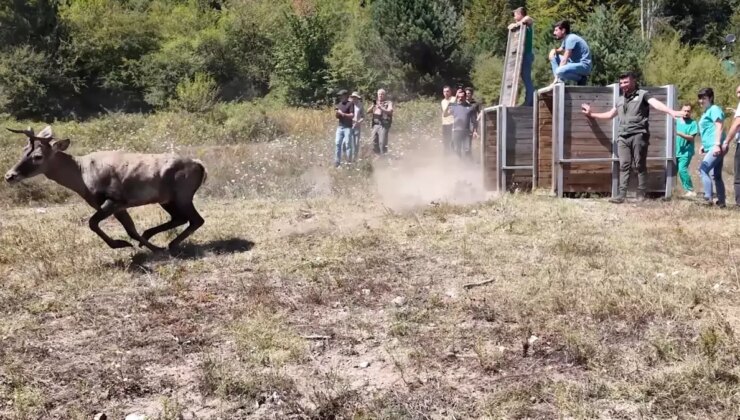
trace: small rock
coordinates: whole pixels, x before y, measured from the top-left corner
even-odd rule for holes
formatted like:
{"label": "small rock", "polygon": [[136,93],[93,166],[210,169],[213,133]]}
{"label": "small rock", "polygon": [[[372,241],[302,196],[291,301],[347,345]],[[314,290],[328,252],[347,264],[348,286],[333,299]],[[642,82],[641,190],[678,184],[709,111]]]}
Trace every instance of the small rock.
{"label": "small rock", "polygon": [[359,367],[363,369],[368,368],[370,366],[370,362],[366,361],[359,363]]}
{"label": "small rock", "polygon": [[471,209],[471,214],[475,215],[477,214],[477,210],[473,209],[472,211]]}
{"label": "small rock", "polygon": [[454,299],[458,297],[458,291],[454,289],[449,289],[446,291],[446,295],[451,298]]}
{"label": "small rock", "polygon": [[533,335],[531,335],[528,339],[527,341],[530,346],[534,344],[539,338],[537,336]]}
{"label": "small rock", "polygon": [[370,289],[364,288],[366,289],[362,289],[362,294],[368,296],[366,295],[370,295]]}
{"label": "small rock", "polygon": [[107,420],[107,417],[105,413],[98,413],[94,416],[94,420]]}
{"label": "small rock", "polygon": [[397,306],[401,306],[405,305],[406,301],[406,298],[402,296],[395,297],[392,302],[394,303],[393,304]]}
{"label": "small rock", "polygon": [[657,273],[656,276],[656,278],[665,278],[666,276],[666,274],[664,273]]}

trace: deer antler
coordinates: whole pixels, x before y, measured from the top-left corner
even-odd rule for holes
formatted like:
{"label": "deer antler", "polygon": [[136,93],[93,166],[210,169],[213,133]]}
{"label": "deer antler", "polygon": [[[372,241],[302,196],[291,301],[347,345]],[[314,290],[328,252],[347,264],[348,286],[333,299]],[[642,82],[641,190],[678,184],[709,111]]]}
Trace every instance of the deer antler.
{"label": "deer antler", "polygon": [[[47,137],[37,137],[32,128],[30,127],[24,130],[14,129],[8,128],[6,127],[7,130],[11,132],[20,134],[24,134],[28,137],[30,141],[36,140],[48,142],[55,139],[51,134],[50,127],[46,127],[49,129]],[[46,133],[46,128],[45,130],[38,134]]]}
{"label": "deer antler", "polygon": [[26,130],[22,130],[7,128],[6,129],[14,133],[23,134],[31,138],[35,137],[35,134],[32,128],[29,126]]}

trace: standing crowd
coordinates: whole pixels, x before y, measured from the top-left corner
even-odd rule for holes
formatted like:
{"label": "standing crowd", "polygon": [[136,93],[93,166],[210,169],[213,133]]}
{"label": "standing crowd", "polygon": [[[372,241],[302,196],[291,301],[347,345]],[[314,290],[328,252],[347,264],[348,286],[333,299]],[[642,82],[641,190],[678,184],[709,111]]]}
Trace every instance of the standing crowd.
{"label": "standing crowd", "polygon": [[[699,168],[705,204],[726,207],[725,185],[722,176],[724,157],[729,151],[732,139],[740,146],[740,102],[734,110],[734,121],[726,134],[723,127],[725,116],[723,109],[714,103],[714,89],[707,87],[698,91],[697,97],[702,113],[698,121],[692,120],[692,104],[684,103],[680,111],[672,109],[638,86],[636,73],[626,72],[619,76],[620,97],[614,107],[602,112],[593,112],[589,104],[582,104],[582,112],[587,118],[608,119],[618,118],[617,143],[620,172],[618,194],[609,200],[614,203],[624,203],[632,170],[637,172],[637,200],[644,201],[648,183],[647,155],[650,141],[649,118],[650,108],[671,115],[676,121],[676,157],[679,179],[687,197],[696,197],[690,174],[689,167],[695,153],[695,143],[700,140],[700,152],[703,156]],[[466,160],[471,160],[472,141],[478,137],[478,127],[482,109],[473,96],[475,91],[470,87],[457,89],[453,98],[451,86],[444,86],[441,104],[442,140],[444,151]],[[548,55],[554,78],[553,84],[574,82],[578,85],[585,85],[592,70],[592,60],[589,45],[583,38],[571,32],[570,23],[565,20],[554,23],[553,36],[562,43],[559,47],[551,50]],[[335,144],[335,166],[339,166],[345,153],[347,162],[356,161],[360,144],[361,125],[366,115],[360,95],[356,92],[348,96],[345,89],[339,92],[340,100],[335,109],[338,122]],[[520,76],[525,88],[523,106],[532,106],[535,90],[531,76],[534,59],[533,42],[534,22],[523,6],[513,10],[514,22],[508,26],[508,30],[523,29],[525,36]],[[389,133],[393,116],[393,103],[386,99],[386,90],[380,89],[373,104],[367,111],[371,116],[371,134],[374,152],[379,155],[387,154]],[[740,147],[736,147],[734,161],[734,186],[736,206],[740,209]],[[740,85],[735,92],[740,101]]]}
{"label": "standing crowd", "polygon": [[[336,105],[334,110],[338,123],[335,139],[334,167],[340,167],[344,155],[346,163],[357,162],[359,154],[362,124],[365,120],[366,112],[363,105],[361,96],[357,91],[348,96],[348,91],[341,89],[338,93],[339,101]],[[386,98],[387,92],[383,89],[379,89],[375,100],[367,111],[371,118],[371,137],[373,141],[373,150],[376,155],[385,155],[388,150],[389,132],[392,124],[393,116],[393,103]]]}

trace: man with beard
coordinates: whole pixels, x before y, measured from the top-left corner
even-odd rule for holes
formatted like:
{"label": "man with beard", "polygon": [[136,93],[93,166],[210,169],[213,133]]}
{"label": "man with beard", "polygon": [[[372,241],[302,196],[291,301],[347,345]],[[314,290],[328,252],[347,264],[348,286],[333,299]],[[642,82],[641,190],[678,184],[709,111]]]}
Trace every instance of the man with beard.
{"label": "man with beard", "polygon": [[582,104],[582,111],[588,118],[609,119],[619,116],[618,138],[617,142],[620,167],[619,192],[616,197],[612,197],[609,201],[613,203],[622,203],[626,200],[627,187],[629,182],[631,169],[636,167],[638,175],[638,188],[637,195],[638,201],[644,201],[647,184],[647,165],[646,161],[649,143],[649,112],[651,106],[657,110],[678,118],[683,117],[683,113],[669,108],[659,100],[653,97],[645,90],[639,89],[635,74],[631,72],[626,72],[619,76],[619,83],[622,94],[613,108],[608,111],[600,113],[593,113],[589,104]]}
{"label": "man with beard", "polygon": [[565,20],[555,23],[553,33],[556,39],[562,41],[561,46],[556,49],[552,49],[549,54],[549,58],[555,79],[553,84],[568,81],[574,81],[581,85],[585,85],[586,81],[592,70],[591,54],[589,46],[583,38],[575,34],[571,33],[570,22]]}

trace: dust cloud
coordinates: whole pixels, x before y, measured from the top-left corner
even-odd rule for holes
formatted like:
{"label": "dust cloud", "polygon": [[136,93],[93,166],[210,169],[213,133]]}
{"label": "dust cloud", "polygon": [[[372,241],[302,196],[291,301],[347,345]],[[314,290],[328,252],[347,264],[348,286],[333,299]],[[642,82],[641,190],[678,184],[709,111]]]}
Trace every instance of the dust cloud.
{"label": "dust cloud", "polygon": [[[454,155],[447,155],[436,147],[424,152],[416,150],[405,152],[403,158],[390,160],[378,159],[374,164],[373,176],[382,204],[395,211],[402,211],[428,205],[434,202],[465,205],[483,201],[489,198],[483,186],[482,168],[478,162],[464,160]],[[475,158],[477,152],[474,147],[473,155]]]}

